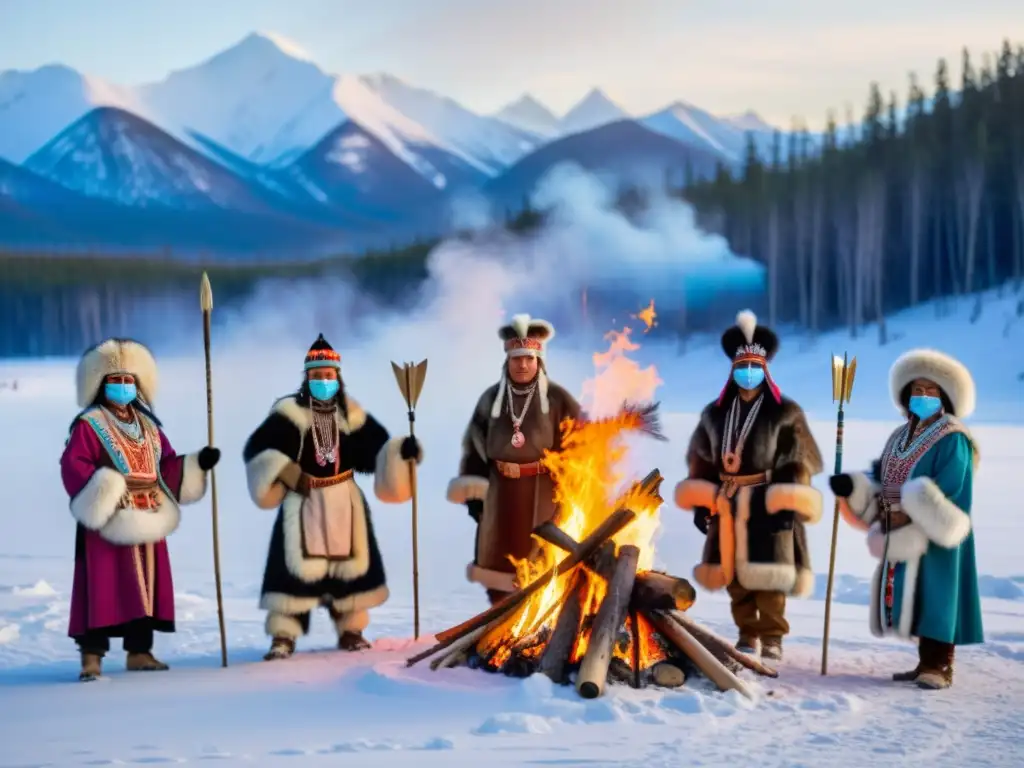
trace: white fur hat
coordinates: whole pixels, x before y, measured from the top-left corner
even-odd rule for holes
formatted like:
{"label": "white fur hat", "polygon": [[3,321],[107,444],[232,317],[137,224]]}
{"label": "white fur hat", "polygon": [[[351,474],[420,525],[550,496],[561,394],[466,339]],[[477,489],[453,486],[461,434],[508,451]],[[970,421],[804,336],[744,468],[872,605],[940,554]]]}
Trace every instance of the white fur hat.
{"label": "white fur hat", "polygon": [[149,349],[140,343],[129,339],[110,338],[87,350],[79,361],[76,372],[76,384],[78,407],[85,408],[94,401],[108,374],[127,373],[135,377],[137,389],[141,397],[147,404],[152,405],[157,394],[158,382],[157,366]]}
{"label": "white fur hat", "polygon": [[963,364],[949,355],[933,349],[915,349],[905,353],[898,358],[890,369],[890,392],[894,404],[900,412],[905,414],[905,409],[901,399],[901,393],[906,386],[918,378],[925,379],[933,382],[945,393],[953,407],[954,415],[960,419],[966,419],[974,412],[976,405],[976,388],[971,374]]}

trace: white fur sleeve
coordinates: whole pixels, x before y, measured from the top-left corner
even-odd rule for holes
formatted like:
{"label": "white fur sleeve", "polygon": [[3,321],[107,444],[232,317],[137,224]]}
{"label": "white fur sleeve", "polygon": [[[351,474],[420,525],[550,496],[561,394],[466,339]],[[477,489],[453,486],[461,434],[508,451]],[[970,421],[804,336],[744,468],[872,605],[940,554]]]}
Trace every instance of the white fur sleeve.
{"label": "white fur sleeve", "polygon": [[253,456],[246,464],[246,474],[248,490],[251,498],[257,507],[264,509],[274,509],[281,504],[287,492],[286,488],[278,479],[281,473],[293,460],[277,449],[267,449]]}
{"label": "white fur sleeve", "polygon": [[[401,448],[406,436],[400,436],[389,439],[377,454],[374,476],[374,491],[377,498],[386,503],[402,503],[412,498],[412,473],[407,461],[401,458]],[[417,466],[423,459],[423,449],[420,445],[420,452],[416,459]]]}
{"label": "white fur sleeve", "polygon": [[102,467],[95,471],[81,491],[70,501],[70,511],[75,520],[87,528],[93,530],[100,530],[108,523],[115,513],[127,488],[124,475],[110,468]]}
{"label": "white fur sleeve", "polygon": [[967,536],[971,529],[970,517],[946,497],[938,486],[931,478],[919,477],[905,483],[901,490],[901,504],[903,510],[917,526],[921,528],[930,540],[942,547],[953,548],[959,545]]}
{"label": "white fur sleeve", "polygon": [[857,472],[848,474],[853,482],[853,490],[847,498],[838,498],[841,513],[846,522],[855,528],[866,531],[876,520],[879,516],[878,495],[881,491],[881,487],[866,473]]}
{"label": "white fur sleeve", "polygon": [[454,504],[463,504],[469,501],[485,500],[489,489],[489,478],[472,475],[462,475],[452,479],[447,487],[446,496],[447,500]]}

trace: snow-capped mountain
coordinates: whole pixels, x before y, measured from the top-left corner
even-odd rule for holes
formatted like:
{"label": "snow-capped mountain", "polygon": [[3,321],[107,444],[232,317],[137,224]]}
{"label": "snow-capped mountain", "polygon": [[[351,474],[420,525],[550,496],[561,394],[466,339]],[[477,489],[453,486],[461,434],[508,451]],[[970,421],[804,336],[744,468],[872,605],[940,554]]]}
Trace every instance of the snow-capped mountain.
{"label": "snow-capped mountain", "polygon": [[478,115],[449,98],[408,84],[388,74],[375,74],[362,77],[362,81],[397,112],[413,120],[432,134],[439,147],[475,166],[487,176],[494,176],[535,148],[540,142],[536,136],[491,117]]}
{"label": "snow-capped mountain", "polygon": [[494,115],[494,118],[506,124],[547,139],[553,138],[561,134],[562,130],[559,118],[549,109],[530,94],[524,94],[520,98],[504,107]]}
{"label": "snow-capped mountain", "polygon": [[566,135],[587,131],[620,120],[630,118],[629,114],[612,100],[599,88],[594,88],[563,117],[560,122],[561,134]]}
{"label": "snow-capped mountain", "polygon": [[0,157],[14,163],[22,163],[46,142],[86,113],[99,106],[115,106],[143,116],[147,110],[130,88],[121,88],[94,77],[87,77],[68,67],[60,65],[48,65],[32,71],[11,70],[0,73]]}
{"label": "snow-capped mountain", "polygon": [[378,137],[353,121],[347,120],[296,161],[278,174],[284,182],[301,191],[320,204],[339,207],[372,217],[389,218],[436,199],[440,192],[433,184],[396,156]]}
{"label": "snow-capped mountain", "polygon": [[219,208],[240,211],[257,211],[266,209],[266,205],[242,179],[177,140],[154,125],[131,113],[115,107],[99,107],[80,118],[26,160],[25,168],[64,187],[88,196],[128,206],[143,207],[160,206],[183,209]]}

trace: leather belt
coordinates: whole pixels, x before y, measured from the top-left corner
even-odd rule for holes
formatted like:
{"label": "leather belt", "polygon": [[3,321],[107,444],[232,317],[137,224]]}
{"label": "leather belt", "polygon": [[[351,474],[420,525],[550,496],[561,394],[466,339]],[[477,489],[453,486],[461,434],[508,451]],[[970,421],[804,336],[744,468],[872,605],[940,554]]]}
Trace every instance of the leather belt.
{"label": "leather belt", "polygon": [[733,475],[725,473],[720,473],[719,476],[721,483],[721,491],[727,498],[732,499],[735,495],[738,489],[742,487],[754,487],[768,484],[771,480],[771,470],[765,472],[745,475]]}
{"label": "leather belt", "polygon": [[544,474],[548,474],[549,470],[540,461],[521,464],[517,463],[498,461],[496,459],[494,463],[500,475],[509,479],[516,479],[532,477]]}
{"label": "leather belt", "polygon": [[334,476],[323,478],[308,476],[307,481],[310,489],[331,487],[342,483],[353,477],[353,470],[350,469]]}

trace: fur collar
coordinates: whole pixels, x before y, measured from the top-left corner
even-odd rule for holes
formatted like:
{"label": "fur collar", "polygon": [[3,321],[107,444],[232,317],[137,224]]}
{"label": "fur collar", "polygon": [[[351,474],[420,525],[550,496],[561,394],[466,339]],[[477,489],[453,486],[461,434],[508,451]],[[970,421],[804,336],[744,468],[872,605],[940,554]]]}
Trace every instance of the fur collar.
{"label": "fur collar", "polygon": [[[298,404],[296,395],[288,395],[276,401],[272,407],[271,412],[280,414],[290,421],[303,433],[312,427],[311,407]],[[345,399],[348,415],[347,420],[339,408],[334,411],[340,433],[349,434],[357,431],[363,427],[366,421],[366,414],[357,401],[345,394]]]}

